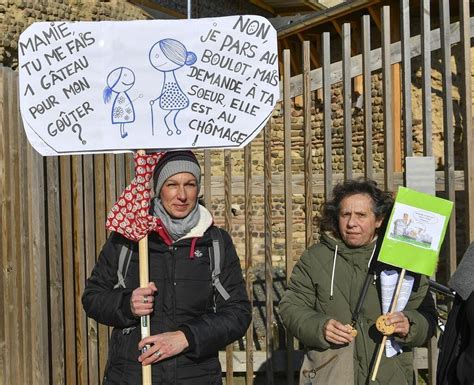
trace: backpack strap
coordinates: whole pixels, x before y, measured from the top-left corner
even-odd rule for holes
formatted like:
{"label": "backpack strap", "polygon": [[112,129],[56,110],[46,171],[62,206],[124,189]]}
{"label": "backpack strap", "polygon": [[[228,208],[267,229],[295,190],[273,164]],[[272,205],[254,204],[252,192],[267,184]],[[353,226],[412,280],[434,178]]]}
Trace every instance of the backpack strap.
{"label": "backpack strap", "polygon": [[230,298],[229,294],[223,286],[220,281],[219,276],[221,272],[221,268],[225,256],[224,247],[224,243],[222,235],[220,231],[216,226],[212,226],[210,230],[212,241],[213,246],[211,250],[211,277],[213,285],[217,291],[223,298],[226,302]]}
{"label": "backpack strap", "polygon": [[[119,288],[126,288],[125,281],[125,277],[126,277],[130,262],[133,251],[131,244],[125,243],[122,247],[120,251],[119,258],[117,273],[118,282],[115,284],[114,289]],[[128,335],[137,327],[133,326],[126,328],[122,329],[122,335]]]}
{"label": "backpack strap", "polygon": [[118,264],[117,275],[118,280],[114,288],[126,288],[125,281],[125,277],[126,277],[130,262],[132,253],[133,251],[131,247],[127,243],[122,246],[120,251]]}

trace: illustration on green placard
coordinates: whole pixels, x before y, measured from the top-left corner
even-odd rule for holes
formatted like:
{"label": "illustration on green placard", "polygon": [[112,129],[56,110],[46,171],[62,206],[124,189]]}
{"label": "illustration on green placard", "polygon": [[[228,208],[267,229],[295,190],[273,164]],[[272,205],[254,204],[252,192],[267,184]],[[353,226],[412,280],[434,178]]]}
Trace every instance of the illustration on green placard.
{"label": "illustration on green placard", "polygon": [[408,243],[415,246],[435,250],[439,250],[440,238],[445,217],[439,214],[426,210],[399,203],[395,203],[393,210],[393,220],[389,228],[388,237],[390,239]]}
{"label": "illustration on green placard", "polygon": [[379,261],[415,272],[432,276],[436,268],[439,252],[442,244],[453,205],[450,201],[402,187],[400,187],[397,196],[389,221],[379,256]]}

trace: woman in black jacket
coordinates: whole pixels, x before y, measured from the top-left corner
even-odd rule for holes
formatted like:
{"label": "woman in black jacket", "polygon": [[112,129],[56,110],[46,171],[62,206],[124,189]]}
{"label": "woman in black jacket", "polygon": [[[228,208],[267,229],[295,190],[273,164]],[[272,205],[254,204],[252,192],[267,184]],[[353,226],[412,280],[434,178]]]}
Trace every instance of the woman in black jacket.
{"label": "woman in black jacket", "polygon": [[[218,358],[218,351],[244,335],[251,321],[251,311],[243,279],[239,260],[230,236],[224,231],[219,229],[224,252],[220,282],[229,295],[227,300],[217,293],[211,281],[210,251],[212,247],[211,230],[213,223],[212,217],[208,210],[198,203],[201,171],[194,154],[189,151],[172,151],[162,156],[155,168],[153,179],[156,198],[152,201],[152,214],[158,218],[158,227],[148,236],[150,285],[146,288],[139,288],[139,273],[137,244],[133,246],[133,252],[125,279],[125,288],[116,288],[119,255],[124,245],[130,245],[130,241],[118,233],[112,233],[105,245],[86,285],[82,300],[87,315],[100,323],[114,327],[109,344],[109,354],[103,385],[120,384],[135,385],[141,383],[141,365],[152,365],[152,384],[205,385],[222,384],[221,368]],[[151,336],[141,340],[139,322],[143,315],[150,315]]]}
{"label": "woman in black jacket", "polygon": [[474,385],[474,243],[471,243],[464,255],[460,263],[448,284],[456,293],[453,306],[449,313],[445,331],[440,341],[440,349],[438,361],[437,384],[442,385]]}

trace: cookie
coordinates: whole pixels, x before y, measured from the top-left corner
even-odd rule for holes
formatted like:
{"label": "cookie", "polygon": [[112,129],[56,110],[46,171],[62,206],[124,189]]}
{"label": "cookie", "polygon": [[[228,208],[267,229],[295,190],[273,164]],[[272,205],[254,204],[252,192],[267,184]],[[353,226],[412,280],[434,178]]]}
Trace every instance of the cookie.
{"label": "cookie", "polygon": [[358,329],[356,329],[349,324],[345,325],[350,328],[351,328],[351,333],[353,337],[356,337],[358,333],[357,330]]}
{"label": "cookie", "polygon": [[380,315],[376,321],[376,327],[383,335],[388,336],[394,333],[395,327],[392,323],[392,325],[386,325],[385,321],[387,320],[388,316],[386,315]]}

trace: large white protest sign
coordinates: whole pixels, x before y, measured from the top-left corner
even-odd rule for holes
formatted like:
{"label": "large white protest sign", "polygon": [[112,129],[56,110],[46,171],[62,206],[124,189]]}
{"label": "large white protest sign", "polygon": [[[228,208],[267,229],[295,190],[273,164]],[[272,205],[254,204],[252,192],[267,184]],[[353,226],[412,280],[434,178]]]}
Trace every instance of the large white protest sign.
{"label": "large white protest sign", "polygon": [[95,22],[45,22],[35,23],[22,33],[19,40],[20,106],[25,129],[30,143],[42,155],[109,152],[143,149],[198,148],[223,148],[242,147],[251,141],[265,125],[279,97],[279,86],[276,31],[266,19],[258,16],[235,16],[209,19]]}

